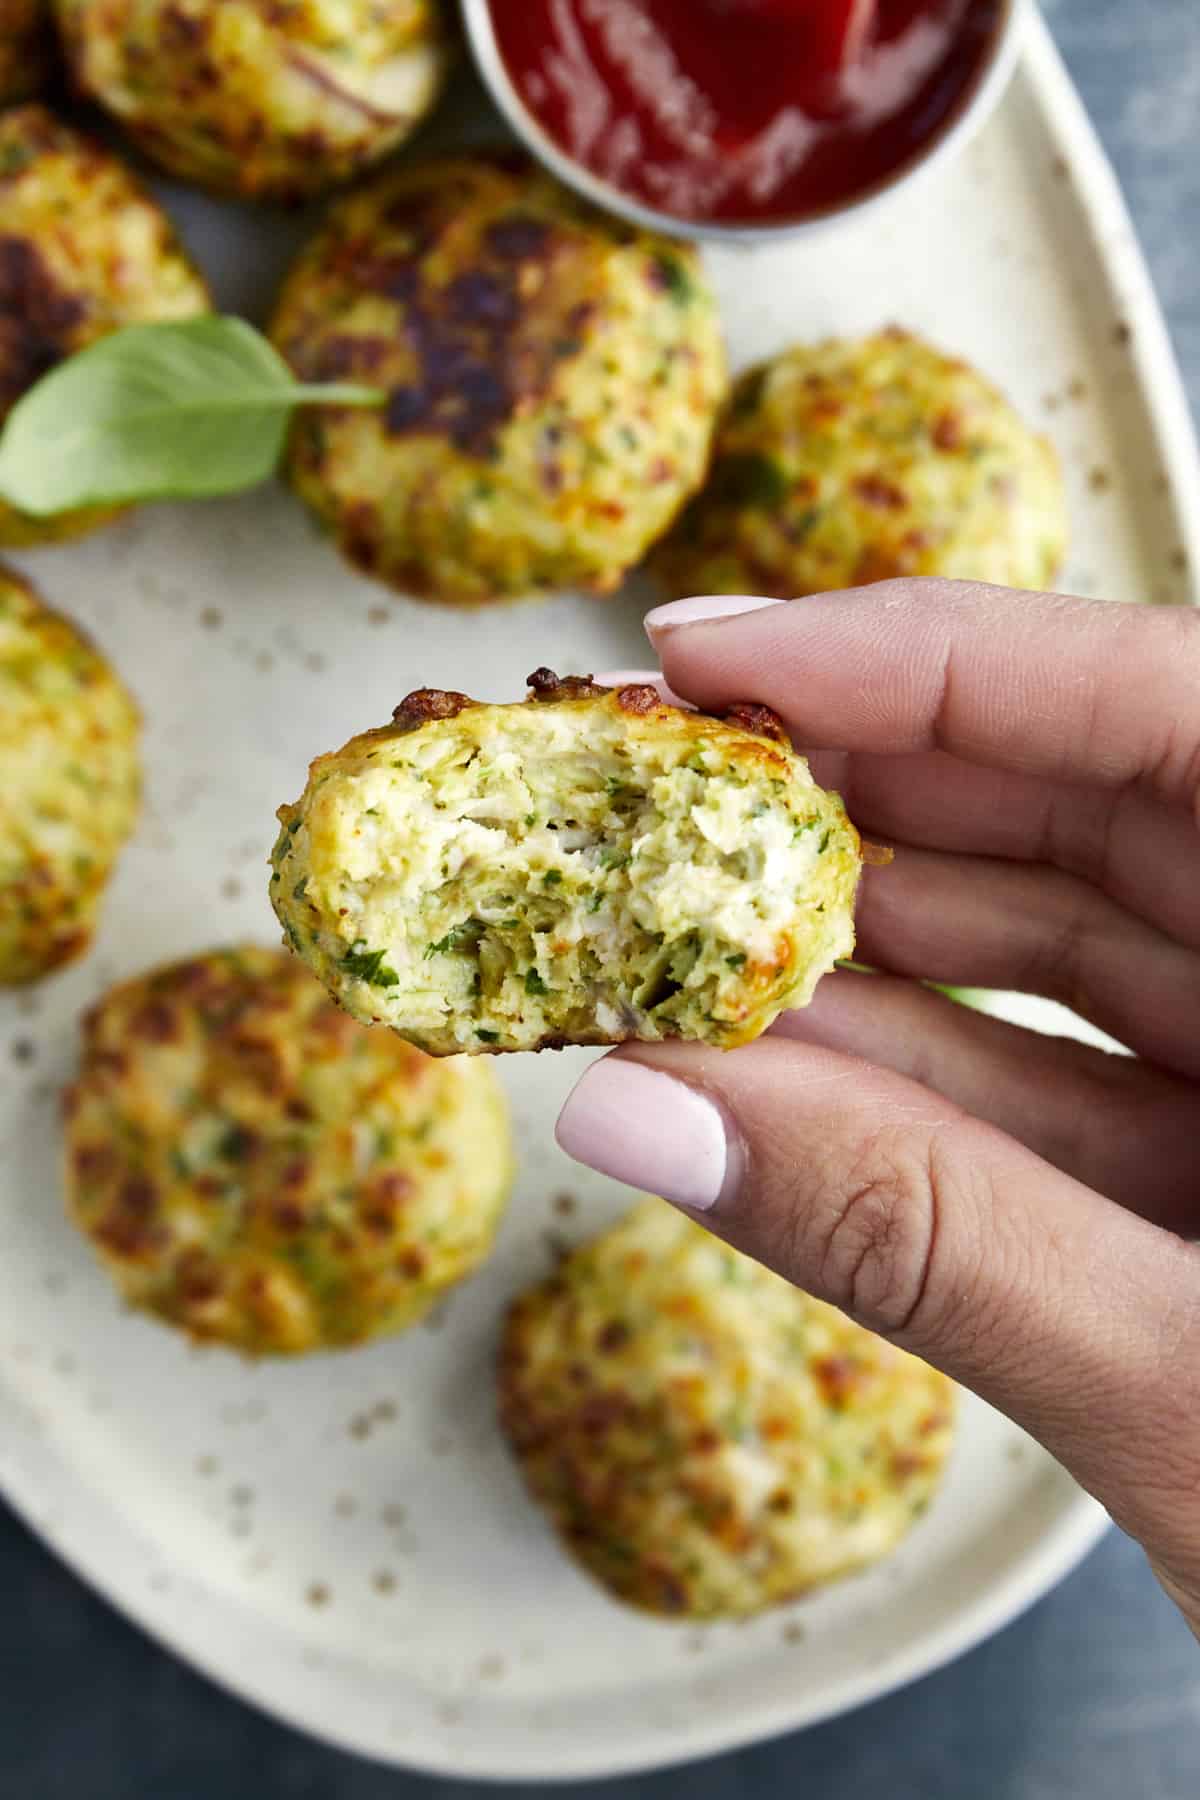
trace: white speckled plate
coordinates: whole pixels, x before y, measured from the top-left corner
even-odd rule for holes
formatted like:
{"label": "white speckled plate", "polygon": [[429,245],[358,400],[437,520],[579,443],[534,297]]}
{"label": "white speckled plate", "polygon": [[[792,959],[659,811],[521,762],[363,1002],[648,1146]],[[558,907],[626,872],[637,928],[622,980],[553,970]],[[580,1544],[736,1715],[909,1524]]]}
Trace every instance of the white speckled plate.
{"label": "white speckled plate", "polygon": [[[710,1752],[826,1716],[920,1674],[977,1642],[1057,1581],[1098,1537],[1103,1517],[1042,1452],[982,1405],[969,1401],[949,1481],[931,1513],[884,1568],[748,1625],[697,1630],[649,1621],[613,1605],[566,1562],[522,1494],[493,1426],[489,1361],[505,1302],[553,1253],[617,1213],[625,1194],[568,1166],[551,1144],[551,1118],[582,1057],[506,1060],[524,1166],[495,1261],[426,1328],[360,1353],[263,1368],[187,1348],[153,1325],[125,1315],[61,1216],[55,1095],[72,1066],[77,1013],[110,982],[162,959],[246,935],[274,941],[264,872],[275,804],[298,791],[308,757],[380,717],[422,680],[509,698],[536,663],[587,669],[642,661],[642,594],[604,604],[569,601],[464,617],[396,602],[346,571],[281,490],[235,503],[148,512],[89,543],[25,559],[45,593],[91,627],[139,692],[148,716],[149,805],[90,960],[28,997],[0,999],[0,1482],[31,1523],[81,1574],[175,1650],[242,1695],[305,1729],[372,1756],[453,1774],[558,1778],[619,1772]],[[1174,604],[1191,601],[1200,475],[1181,390],[1141,260],[1112,180],[1042,27],[1034,26],[1018,79],[994,122],[966,156],[876,218],[796,247],[713,258],[740,362],[799,338],[900,320],[979,361],[1056,437],[1071,473],[1075,589]],[[297,229],[172,192],[171,201],[228,304],[259,312]]]}

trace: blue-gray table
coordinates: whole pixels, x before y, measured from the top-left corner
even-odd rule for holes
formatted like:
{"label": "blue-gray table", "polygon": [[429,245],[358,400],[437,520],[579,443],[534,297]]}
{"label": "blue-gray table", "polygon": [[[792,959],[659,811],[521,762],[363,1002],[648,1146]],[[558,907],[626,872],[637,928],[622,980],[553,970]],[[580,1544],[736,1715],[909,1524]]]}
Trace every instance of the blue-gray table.
{"label": "blue-gray table", "polygon": [[[1137,1548],[1114,1532],[1071,1579],[1025,1618],[955,1665],[901,1693],[817,1729],[696,1767],[604,1786],[610,1800],[734,1800],[801,1793],[839,1800],[1195,1800],[1200,1793],[1200,1651],[1155,1585]],[[375,1768],[325,1749],[249,1711],[164,1654],[67,1573],[0,1503],[0,1796],[7,1800],[379,1800],[485,1796],[497,1790],[473,1783],[443,1783]],[[1200,215],[1200,0],[1045,0],[1051,23],[1124,182],[1171,323],[1194,405],[1200,407],[1200,284],[1195,275]]]}

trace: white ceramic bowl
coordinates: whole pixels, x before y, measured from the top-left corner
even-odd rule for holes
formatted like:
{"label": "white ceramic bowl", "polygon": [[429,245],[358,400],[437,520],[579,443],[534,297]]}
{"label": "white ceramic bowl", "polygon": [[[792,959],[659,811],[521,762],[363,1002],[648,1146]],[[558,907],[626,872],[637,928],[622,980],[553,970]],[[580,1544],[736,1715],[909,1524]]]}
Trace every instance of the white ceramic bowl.
{"label": "white ceramic bowl", "polygon": [[465,29],[477,67],[495,103],[531,152],[565,183],[598,206],[643,227],[673,235],[716,242],[755,244],[817,232],[846,218],[886,205],[891,198],[962,148],[991,114],[1003,93],[1015,67],[1032,0],[1005,0],[1004,12],[986,62],[966,100],[916,156],[886,180],[844,204],[803,218],[741,225],[682,219],[644,204],[596,174],[562,148],[527,107],[510,76],[499,47],[493,23],[492,0],[460,0]]}

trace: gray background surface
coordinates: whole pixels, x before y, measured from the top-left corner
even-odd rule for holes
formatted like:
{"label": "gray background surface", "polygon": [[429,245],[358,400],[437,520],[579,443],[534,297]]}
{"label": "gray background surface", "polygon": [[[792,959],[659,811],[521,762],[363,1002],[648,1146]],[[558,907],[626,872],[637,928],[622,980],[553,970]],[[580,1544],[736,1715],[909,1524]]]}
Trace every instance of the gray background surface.
{"label": "gray background surface", "polygon": [[[685,1770],[602,1786],[612,1800],[742,1800],[752,1796],[821,1795],[823,1800],[1191,1800],[1200,1793],[1200,1651],[1156,1587],[1137,1548],[1114,1532],[1071,1579],[1023,1619],[956,1665],[896,1695],[814,1730]],[[161,1652],[68,1574],[0,1503],[0,1795],[9,1800],[271,1800],[417,1800],[421,1796],[485,1796],[498,1790],[474,1783],[443,1783],[378,1769],[317,1746],[247,1710]],[[1200,283],[1195,279],[1200,202],[1200,0],[1045,0],[1045,10],[1124,184],[1166,310],[1195,408],[1200,405]],[[530,1794],[587,1794],[589,1787],[529,1789]]]}

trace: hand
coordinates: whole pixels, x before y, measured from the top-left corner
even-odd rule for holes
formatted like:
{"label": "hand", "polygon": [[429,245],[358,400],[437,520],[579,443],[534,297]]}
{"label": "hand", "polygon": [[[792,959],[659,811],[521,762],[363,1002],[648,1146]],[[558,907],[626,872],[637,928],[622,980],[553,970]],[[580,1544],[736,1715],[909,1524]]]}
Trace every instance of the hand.
{"label": "hand", "polygon": [[[646,622],[671,690],[712,711],[746,698],[772,705],[864,834],[897,847],[893,866],[864,872],[856,956],[884,973],[829,976],[809,1009],[784,1016],[767,1036],[730,1055],[692,1044],[628,1045],[589,1068],[563,1110],[559,1142],[580,1161],[683,1206],[732,1243],[957,1378],[1035,1434],[1147,1549],[1158,1576],[1200,1636],[1200,1250],[1189,1240],[1200,1236],[1200,612],[1087,602],[958,583],[902,581],[786,604],[747,600],[686,601],[657,609]],[[1021,1030],[953,1004],[920,981],[1024,990],[1062,1001],[1136,1052],[1129,1058]]]}

